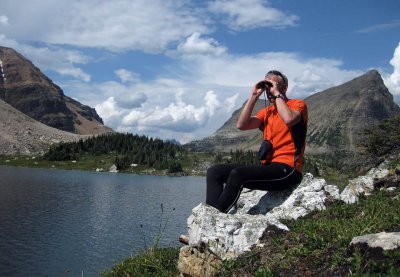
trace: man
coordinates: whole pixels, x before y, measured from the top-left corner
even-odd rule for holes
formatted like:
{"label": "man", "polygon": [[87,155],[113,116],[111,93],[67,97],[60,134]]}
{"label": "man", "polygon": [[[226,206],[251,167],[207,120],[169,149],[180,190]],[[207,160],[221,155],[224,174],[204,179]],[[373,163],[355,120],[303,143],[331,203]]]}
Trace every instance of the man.
{"label": "man", "polygon": [[[278,71],[272,70],[267,73],[264,80],[259,82],[254,86],[237,122],[237,127],[241,130],[247,130],[259,128],[263,131],[263,138],[272,144],[272,148],[260,165],[247,165],[221,164],[210,167],[207,172],[207,188],[206,203],[225,213],[229,211],[237,201],[243,188],[263,190],[284,190],[299,184],[302,178],[302,166],[308,116],[306,104],[300,99],[288,99],[286,95],[288,84],[287,77]],[[257,101],[265,89],[270,105],[260,111],[253,117],[252,112]]]}

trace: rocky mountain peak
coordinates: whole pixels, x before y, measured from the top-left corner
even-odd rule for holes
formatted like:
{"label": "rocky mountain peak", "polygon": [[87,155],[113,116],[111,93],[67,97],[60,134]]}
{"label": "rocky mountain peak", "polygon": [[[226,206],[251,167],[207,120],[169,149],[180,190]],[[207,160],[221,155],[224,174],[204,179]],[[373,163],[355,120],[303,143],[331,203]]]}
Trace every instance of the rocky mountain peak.
{"label": "rocky mountain peak", "polygon": [[104,126],[102,120],[95,110],[69,97],[65,96],[61,88],[55,84],[45,75],[30,61],[13,49],[0,46],[0,98],[25,114],[47,125],[64,131],[82,134],[94,134],[108,132],[112,130]]}
{"label": "rocky mountain peak", "polygon": [[309,110],[309,125],[307,137],[307,143],[308,153],[329,153],[341,156],[351,153],[356,153],[360,151],[360,141],[363,140],[363,130],[372,127],[384,119],[392,117],[400,113],[400,107],[393,101],[393,97],[385,86],[379,73],[375,70],[371,70],[365,74],[343,84],[315,94],[305,99]]}

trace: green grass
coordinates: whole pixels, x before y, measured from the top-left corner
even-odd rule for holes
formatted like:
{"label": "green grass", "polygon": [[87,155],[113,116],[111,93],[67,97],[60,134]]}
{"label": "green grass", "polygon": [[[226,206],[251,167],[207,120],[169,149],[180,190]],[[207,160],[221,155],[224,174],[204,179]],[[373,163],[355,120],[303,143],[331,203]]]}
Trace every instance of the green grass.
{"label": "green grass", "polygon": [[102,276],[104,277],[131,276],[129,277],[138,276],[148,277],[152,276],[156,277],[160,276],[161,277],[178,276],[178,272],[177,265],[179,253],[179,248],[157,248],[151,248],[114,266],[111,270],[103,273]]}
{"label": "green grass", "polygon": [[73,170],[71,169],[85,170],[89,170],[93,171],[97,168],[103,168],[106,172],[112,166],[114,161],[114,157],[109,155],[95,156],[82,156],[79,160],[71,161],[49,161],[44,159],[40,156],[6,156],[2,155],[4,156],[0,156],[0,165],[19,166],[37,168],[51,168]]}
{"label": "green grass", "polygon": [[325,211],[315,213],[295,222],[285,222],[290,229],[288,233],[264,238],[265,247],[253,251],[232,262],[226,262],[225,266],[217,276],[238,276],[246,274],[264,276],[333,276],[340,273],[340,276],[394,276],[400,276],[400,251],[389,253],[383,261],[374,261],[365,253],[358,251],[350,252],[348,248],[350,242],[353,237],[366,234],[400,229],[400,202],[399,197],[395,197],[389,193],[380,191],[371,196],[362,198],[357,204],[349,205],[342,203],[336,202]]}
{"label": "green grass", "polygon": [[[103,169],[106,173],[115,161],[115,155],[101,155],[97,156],[91,155],[82,155],[78,160],[70,161],[51,161],[43,159],[41,156],[10,156],[0,155],[0,165],[17,166],[37,168],[46,168],[72,170],[72,169],[94,171],[97,169]],[[195,175],[200,176],[205,174],[206,168],[204,165],[208,165],[214,161],[214,154],[206,153],[193,153],[181,161],[183,169],[183,172],[174,175]],[[120,171],[124,173],[142,174],[161,175],[168,175],[167,170],[159,170],[145,166],[134,166]]]}

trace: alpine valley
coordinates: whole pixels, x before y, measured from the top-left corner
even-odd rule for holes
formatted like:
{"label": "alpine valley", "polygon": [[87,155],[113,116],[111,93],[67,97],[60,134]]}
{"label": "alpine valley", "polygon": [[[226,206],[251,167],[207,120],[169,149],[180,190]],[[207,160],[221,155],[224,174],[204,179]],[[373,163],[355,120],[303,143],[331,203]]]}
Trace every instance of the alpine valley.
{"label": "alpine valley", "polygon": [[[104,125],[103,121],[93,108],[82,104],[64,94],[61,88],[55,84],[27,59],[11,48],[0,47],[0,119],[0,154],[7,155],[35,154],[41,153],[52,144],[115,131]],[[314,94],[304,99],[308,107],[309,119],[306,146],[306,158],[315,158],[333,166],[345,169],[371,167],[378,162],[373,155],[370,155],[363,145],[366,130],[373,128],[386,119],[400,115],[400,108],[394,101],[377,70],[373,70],[345,83]],[[257,151],[261,141],[261,132],[257,130],[243,132],[236,128],[236,122],[244,104],[214,133],[208,137],[184,145],[185,148],[195,152],[227,152],[239,150],[248,150]],[[254,110],[257,111],[265,106],[264,100],[259,100]]]}

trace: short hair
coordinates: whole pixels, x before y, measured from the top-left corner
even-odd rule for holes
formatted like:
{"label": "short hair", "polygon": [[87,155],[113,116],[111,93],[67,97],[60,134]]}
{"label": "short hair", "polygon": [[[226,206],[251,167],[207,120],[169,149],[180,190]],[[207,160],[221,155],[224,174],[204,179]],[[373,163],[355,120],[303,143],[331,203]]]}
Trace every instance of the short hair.
{"label": "short hair", "polygon": [[279,76],[283,81],[287,88],[288,84],[288,80],[286,76],[279,71],[275,70],[271,70],[270,72],[269,70],[265,76],[266,77],[270,75],[272,75]]}

